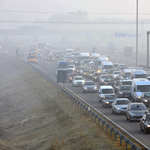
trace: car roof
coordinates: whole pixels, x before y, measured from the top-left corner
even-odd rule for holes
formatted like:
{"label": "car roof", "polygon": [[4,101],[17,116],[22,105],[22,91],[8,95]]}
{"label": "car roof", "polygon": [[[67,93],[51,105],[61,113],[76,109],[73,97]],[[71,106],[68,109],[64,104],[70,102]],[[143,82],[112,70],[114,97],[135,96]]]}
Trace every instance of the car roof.
{"label": "car roof", "polygon": [[100,86],[100,89],[113,89],[113,87],[111,86]]}
{"label": "car roof", "polygon": [[127,98],[118,98],[116,99],[117,101],[122,100],[130,100]]}

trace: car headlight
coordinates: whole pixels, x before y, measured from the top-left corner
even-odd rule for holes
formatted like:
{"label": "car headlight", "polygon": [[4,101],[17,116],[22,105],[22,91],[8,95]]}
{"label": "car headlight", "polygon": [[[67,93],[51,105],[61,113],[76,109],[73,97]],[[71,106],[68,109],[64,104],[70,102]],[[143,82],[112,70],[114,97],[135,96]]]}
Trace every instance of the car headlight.
{"label": "car headlight", "polygon": [[97,77],[94,78],[97,79]]}
{"label": "car headlight", "polygon": [[86,81],[81,82],[84,83]]}
{"label": "car headlight", "polygon": [[97,89],[96,85],[94,88],[95,89]]}
{"label": "car headlight", "polygon": [[123,92],[119,92],[119,94],[123,94]]}
{"label": "car headlight", "polygon": [[117,109],[122,109],[119,107],[117,107]]}
{"label": "car headlight", "polygon": [[75,80],[74,83],[77,83]]}
{"label": "car headlight", "polygon": [[101,82],[104,82],[104,80],[101,80]]}
{"label": "car headlight", "polygon": [[130,113],[131,116],[135,116],[135,114],[134,113]]}
{"label": "car headlight", "polygon": [[144,100],[144,102],[148,102],[148,100]]}
{"label": "car headlight", "polygon": [[141,98],[141,96],[136,97],[139,98]]}
{"label": "car headlight", "polygon": [[105,103],[109,104],[109,102],[107,100]]}
{"label": "car headlight", "polygon": [[150,125],[147,125],[147,127],[150,127]]}
{"label": "car headlight", "polygon": [[104,83],[107,85],[108,85],[108,83]]}
{"label": "car headlight", "polygon": [[84,87],[84,89],[87,89],[87,87]]}

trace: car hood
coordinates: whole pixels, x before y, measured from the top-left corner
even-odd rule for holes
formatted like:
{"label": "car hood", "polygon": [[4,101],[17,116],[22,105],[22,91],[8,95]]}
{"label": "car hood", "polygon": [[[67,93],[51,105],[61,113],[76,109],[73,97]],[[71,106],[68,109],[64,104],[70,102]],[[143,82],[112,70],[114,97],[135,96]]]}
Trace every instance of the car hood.
{"label": "car hood", "polygon": [[141,114],[139,115],[143,114],[144,115],[146,110],[139,110],[135,111],[130,111],[130,113],[132,113],[136,115]]}
{"label": "car hood", "polygon": [[97,86],[96,85],[84,85],[84,87],[91,88],[89,87],[93,88]]}

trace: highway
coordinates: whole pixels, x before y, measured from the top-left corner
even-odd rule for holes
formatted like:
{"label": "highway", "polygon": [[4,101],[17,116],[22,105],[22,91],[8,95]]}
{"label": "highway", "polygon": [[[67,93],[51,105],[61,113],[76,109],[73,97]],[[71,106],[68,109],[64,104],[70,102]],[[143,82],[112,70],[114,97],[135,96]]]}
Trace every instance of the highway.
{"label": "highway", "polygon": [[[101,112],[111,119],[135,137],[143,143],[149,147],[150,147],[150,143],[149,138],[150,140],[150,134],[145,134],[145,133],[140,131],[140,126],[139,122],[131,122],[127,121],[125,115],[117,115],[112,114],[112,112],[111,108],[102,108],[102,106],[100,102],[98,100],[98,93],[82,93],[82,87],[72,87],[72,84],[70,83],[65,83],[65,86],[69,89],[87,102]],[[37,65],[48,74],[55,79],[56,79],[56,67],[57,61],[53,62],[48,62],[41,60],[39,60]],[[135,66],[135,61],[132,57],[130,58],[124,57],[123,53],[119,53],[113,54],[109,53],[110,59],[112,62],[125,63],[130,66]],[[105,54],[108,55],[108,52],[107,54],[105,50]],[[117,54],[117,58],[116,56]]]}
{"label": "highway", "polygon": [[[72,84],[70,83],[65,83],[65,86],[69,89],[87,102],[94,107],[99,111],[106,115],[108,117],[123,128],[128,132],[138,139],[140,141],[146,145],[146,146],[150,147],[150,143],[149,138],[150,140],[150,134],[145,134],[145,133],[140,131],[140,126],[139,122],[131,122],[127,121],[125,115],[118,115],[112,114],[112,112],[111,108],[103,108],[101,104],[98,100],[98,93],[82,93],[82,87],[72,87]],[[107,50],[105,50],[100,53],[101,54],[110,56],[110,61],[112,61],[114,63],[124,63],[130,66],[135,66],[135,53],[132,57],[128,57],[130,58],[124,56],[123,51],[120,51],[116,53],[112,53]],[[47,62],[42,59],[39,59],[38,62],[37,66],[43,70],[48,74],[55,79],[56,79],[57,60],[57,58],[55,61]],[[140,64],[146,64],[146,60],[144,58],[147,56],[144,54],[142,52],[140,57],[144,59],[140,59]],[[21,47],[21,48],[25,49],[22,47]]]}

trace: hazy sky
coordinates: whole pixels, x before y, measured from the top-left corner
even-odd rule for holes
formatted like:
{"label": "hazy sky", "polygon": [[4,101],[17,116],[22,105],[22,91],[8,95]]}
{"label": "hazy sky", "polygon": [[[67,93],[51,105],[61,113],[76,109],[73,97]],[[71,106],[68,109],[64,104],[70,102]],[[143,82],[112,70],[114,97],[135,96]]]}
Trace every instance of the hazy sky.
{"label": "hazy sky", "polygon": [[[12,12],[6,12],[1,10],[6,10],[6,11],[10,10],[19,11],[28,11],[49,12],[77,12],[78,10],[85,11],[89,13],[101,13],[99,14],[90,14],[88,15],[89,19],[94,19],[97,17],[113,18],[126,19],[135,19],[136,7],[136,0],[0,0],[0,20],[19,20],[30,21],[38,18],[42,20],[47,21],[48,19],[52,14],[53,13],[42,13]],[[139,1],[139,19],[150,18],[150,0],[138,0]],[[119,13],[131,13],[129,14],[121,14]],[[102,13],[109,13],[107,14],[100,14]],[[112,13],[118,13],[116,14],[110,14]]]}

